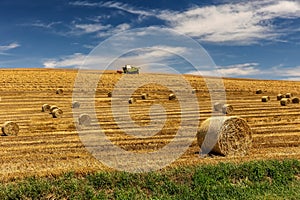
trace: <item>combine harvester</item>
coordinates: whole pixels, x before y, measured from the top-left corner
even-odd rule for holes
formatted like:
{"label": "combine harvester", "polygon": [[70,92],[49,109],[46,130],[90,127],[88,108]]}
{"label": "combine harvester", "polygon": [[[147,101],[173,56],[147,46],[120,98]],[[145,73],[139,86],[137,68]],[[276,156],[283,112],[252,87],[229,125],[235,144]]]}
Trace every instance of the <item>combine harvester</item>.
{"label": "combine harvester", "polygon": [[123,70],[124,71],[118,70],[117,69],[117,73],[123,74],[121,73],[128,74],[139,74],[139,69],[141,68],[135,67],[127,64],[122,68]]}

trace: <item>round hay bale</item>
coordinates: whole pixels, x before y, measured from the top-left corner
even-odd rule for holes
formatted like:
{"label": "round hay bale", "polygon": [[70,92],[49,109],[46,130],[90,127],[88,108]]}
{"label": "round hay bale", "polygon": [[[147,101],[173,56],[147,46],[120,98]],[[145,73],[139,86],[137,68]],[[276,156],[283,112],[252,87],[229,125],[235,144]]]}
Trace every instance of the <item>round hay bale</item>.
{"label": "round hay bale", "polygon": [[262,94],[264,92],[260,89],[257,89],[256,92],[256,94]]}
{"label": "round hay bale", "polygon": [[89,126],[91,123],[91,119],[89,115],[87,114],[81,114],[78,119],[79,126],[80,125]]}
{"label": "round hay bale", "polygon": [[201,126],[197,132],[197,138],[198,144],[201,148],[201,153],[209,153],[210,152],[226,156],[243,156],[247,154],[252,145],[252,132],[250,127],[245,120],[236,116],[224,116],[220,117],[215,117],[209,118],[202,123]]}
{"label": "round hay bale", "polygon": [[72,104],[72,108],[79,108],[80,107],[80,103],[77,101],[73,101]]}
{"label": "round hay bale", "polygon": [[7,136],[10,135],[15,135],[15,137],[18,133],[19,132],[19,128],[18,124],[12,121],[8,121],[4,123],[2,127],[2,131],[3,135]]}
{"label": "round hay bale", "polygon": [[112,92],[108,92],[107,96],[110,97],[112,97]]}
{"label": "round hay bale", "polygon": [[142,99],[144,100],[148,99],[149,95],[147,93],[143,93],[141,96]]}
{"label": "round hay bale", "polygon": [[55,105],[52,105],[49,110],[50,112],[51,115],[53,111],[59,107]]}
{"label": "round hay bale", "polygon": [[42,108],[42,112],[49,112],[50,110],[50,105],[48,104],[43,104]]}
{"label": "round hay bale", "polygon": [[219,102],[217,102],[213,105],[214,111],[222,111],[222,106],[223,108],[224,104]]}
{"label": "round hay bale", "polygon": [[134,98],[129,98],[128,103],[131,104],[135,103],[136,101],[136,99]]}
{"label": "round hay bale", "polygon": [[281,94],[278,94],[277,97],[278,102],[279,101],[283,98],[285,98],[285,95]]}
{"label": "round hay bale", "polygon": [[192,94],[196,94],[197,90],[196,89],[192,89]]}
{"label": "round hay bale", "polygon": [[172,94],[169,95],[169,100],[175,100],[176,99],[176,95],[172,93]]}
{"label": "round hay bale", "polygon": [[222,107],[222,113],[227,114],[229,114],[233,112],[233,106],[229,104],[224,104]]}
{"label": "round hay bale", "polygon": [[56,94],[63,94],[63,89],[59,88],[56,90]]}
{"label": "round hay bale", "polygon": [[293,97],[292,93],[286,93],[285,98],[292,98]]}
{"label": "round hay bale", "polygon": [[286,106],[290,103],[290,99],[286,98],[282,98],[280,101],[281,106]]}
{"label": "round hay bale", "polygon": [[52,113],[53,118],[61,118],[63,114],[63,111],[59,108],[57,108],[53,110]]}
{"label": "round hay bale", "polygon": [[298,103],[300,102],[298,97],[294,97],[293,99],[292,97],[292,103],[296,104],[300,104]]}
{"label": "round hay bale", "polygon": [[270,99],[270,97],[268,96],[263,96],[262,98],[262,102],[268,102]]}

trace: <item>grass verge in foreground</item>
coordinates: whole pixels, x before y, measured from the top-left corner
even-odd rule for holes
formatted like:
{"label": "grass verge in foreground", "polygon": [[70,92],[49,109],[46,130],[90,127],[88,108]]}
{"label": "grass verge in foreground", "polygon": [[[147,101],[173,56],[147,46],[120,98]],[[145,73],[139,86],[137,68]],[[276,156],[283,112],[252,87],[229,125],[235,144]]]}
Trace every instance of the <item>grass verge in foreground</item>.
{"label": "grass verge in foreground", "polygon": [[71,172],[56,178],[30,178],[15,182],[4,183],[0,185],[0,199],[87,199],[190,199],[300,199],[300,161],[296,160],[285,160],[283,161],[271,160],[269,161],[257,161],[240,164],[222,163],[215,165],[206,165],[180,168],[140,174],[133,174],[122,172],[101,172],[85,175],[76,175]]}

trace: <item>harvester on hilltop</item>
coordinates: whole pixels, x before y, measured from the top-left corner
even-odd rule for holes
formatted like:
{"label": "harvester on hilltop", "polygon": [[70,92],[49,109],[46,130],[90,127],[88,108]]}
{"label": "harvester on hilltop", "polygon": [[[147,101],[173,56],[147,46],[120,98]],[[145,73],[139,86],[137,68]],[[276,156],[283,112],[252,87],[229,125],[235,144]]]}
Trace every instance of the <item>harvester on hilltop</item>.
{"label": "harvester on hilltop", "polygon": [[126,64],[122,69],[124,70],[122,71],[118,70],[117,72],[119,73],[130,74],[139,74],[139,69],[140,68],[136,67]]}

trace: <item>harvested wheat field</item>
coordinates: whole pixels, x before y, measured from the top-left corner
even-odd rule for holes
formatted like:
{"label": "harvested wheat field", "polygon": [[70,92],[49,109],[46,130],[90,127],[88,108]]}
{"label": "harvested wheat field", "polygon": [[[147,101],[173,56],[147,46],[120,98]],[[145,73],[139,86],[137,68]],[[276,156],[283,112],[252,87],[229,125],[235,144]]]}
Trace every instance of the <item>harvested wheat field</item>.
{"label": "harvested wheat field", "polygon": [[[78,72],[74,70],[38,69],[2,69],[0,75],[0,100],[1,119],[0,124],[10,121],[17,123],[19,127],[18,135],[0,136],[0,178],[4,180],[33,176],[55,175],[72,170],[78,173],[85,173],[97,170],[111,170],[97,160],[86,150],[79,137],[76,128],[78,121],[73,117],[77,114],[81,115],[90,113],[80,113],[86,106],[87,102],[84,98],[74,108],[72,96],[75,80]],[[231,162],[236,162],[252,160],[293,158],[300,159],[300,105],[290,103],[283,107],[277,99],[278,94],[291,93],[295,96],[300,96],[300,83],[289,81],[271,81],[225,78],[224,82],[227,102],[234,108],[227,116],[237,116],[244,119],[249,125],[252,131],[252,146],[247,155],[237,157],[216,155],[200,158],[199,153],[200,149],[197,142],[196,133],[192,144],[182,156],[169,166],[190,165],[206,163]],[[165,120],[161,130],[152,130],[158,133],[149,137],[136,137],[125,135],[126,129],[134,132],[133,127],[129,126],[123,112],[112,114],[111,103],[113,98],[120,98],[112,93],[111,98],[107,95],[123,75],[115,72],[105,72],[101,77],[97,89],[93,91],[95,95],[94,101],[97,120],[93,119],[85,119],[83,129],[89,130],[89,126],[94,127],[99,124],[109,139],[116,145],[127,151],[140,153],[149,152],[155,152],[171,142],[180,126],[180,118],[194,119],[197,114],[190,103],[186,102],[186,112],[182,112],[177,98],[169,100],[169,95],[173,92],[166,87],[156,84],[148,84],[137,89],[131,97],[136,100],[129,105],[127,97],[121,107],[129,107],[130,116],[137,126],[149,126],[150,122],[149,112],[151,107],[151,118],[154,123]],[[200,122],[204,121],[215,112],[211,105],[209,93],[202,78],[197,76],[185,75],[186,79],[196,91],[196,94],[200,108]],[[166,81],[172,82],[177,75],[167,75],[142,74],[138,75],[130,75],[149,80],[159,77]],[[49,106],[57,106],[55,115],[49,111]],[[269,96],[270,100],[262,103],[262,96]],[[183,127],[185,131],[189,133],[191,126]],[[42,110],[44,103],[49,105],[47,109]],[[161,112],[162,108],[168,113],[164,116]],[[262,90],[262,94],[255,94],[258,89]],[[147,98],[142,98],[142,94],[147,94]],[[130,89],[131,85],[123,86]],[[118,118],[117,124],[114,117]],[[80,91],[83,93],[92,91]],[[57,92],[59,88],[62,92]]]}

